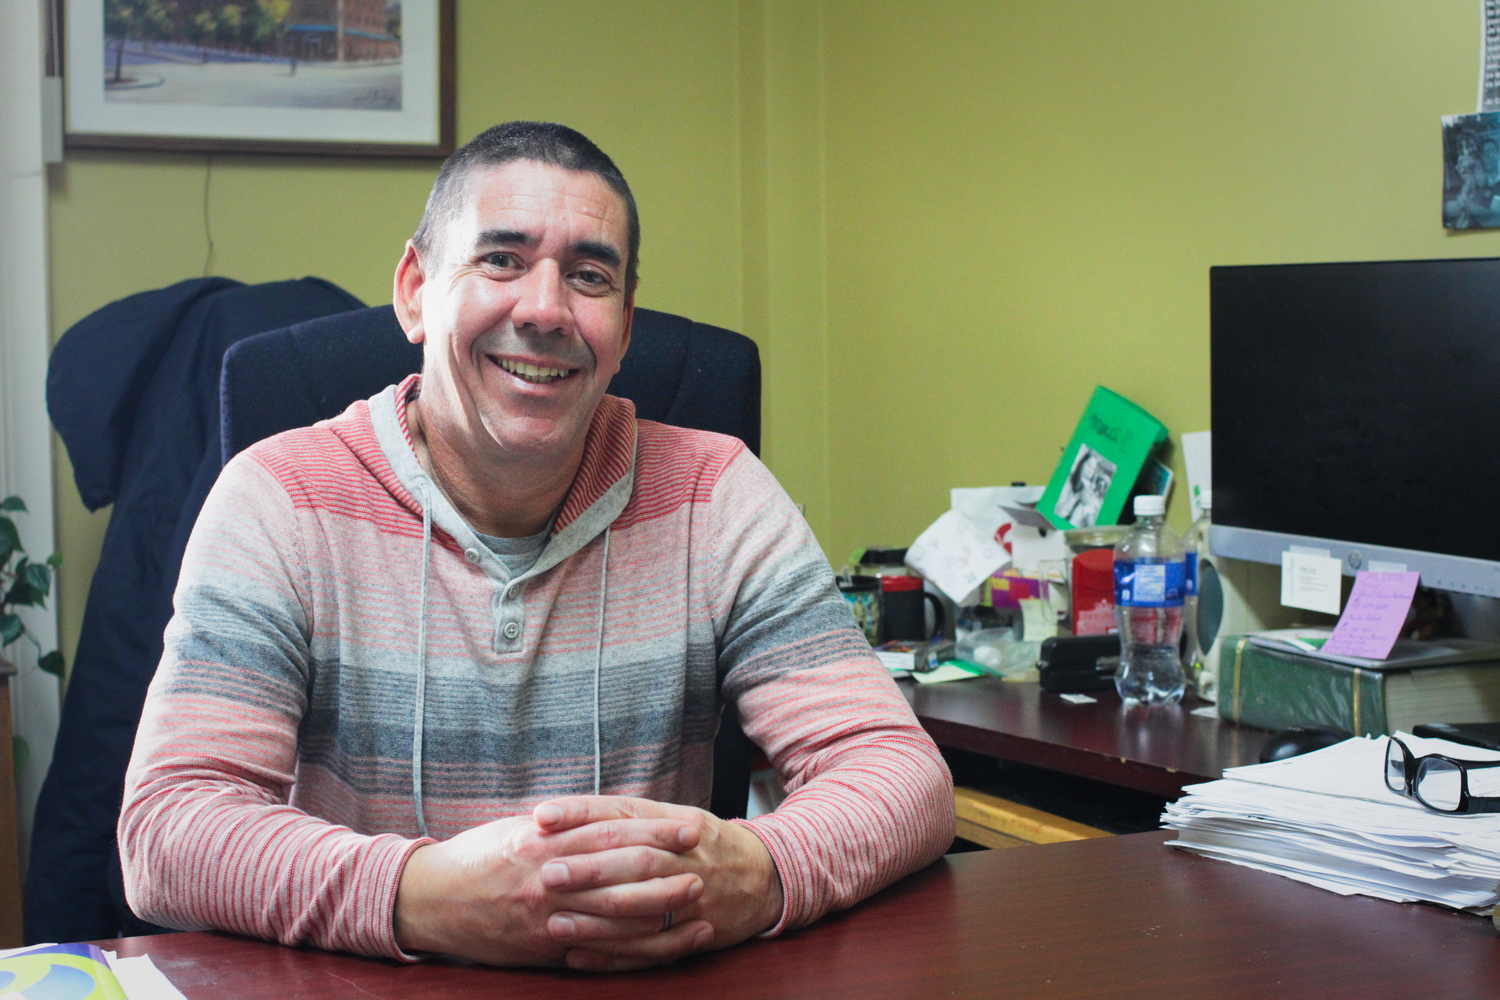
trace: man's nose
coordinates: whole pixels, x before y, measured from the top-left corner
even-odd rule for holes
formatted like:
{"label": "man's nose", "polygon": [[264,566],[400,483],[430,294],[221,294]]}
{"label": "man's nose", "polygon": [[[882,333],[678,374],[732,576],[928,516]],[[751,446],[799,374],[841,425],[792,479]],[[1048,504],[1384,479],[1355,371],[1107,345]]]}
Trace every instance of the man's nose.
{"label": "man's nose", "polygon": [[518,299],[512,311],[512,323],[518,327],[529,326],[542,333],[570,333],[572,320],[565,282],[558,263],[547,258],[536,263],[517,283]]}

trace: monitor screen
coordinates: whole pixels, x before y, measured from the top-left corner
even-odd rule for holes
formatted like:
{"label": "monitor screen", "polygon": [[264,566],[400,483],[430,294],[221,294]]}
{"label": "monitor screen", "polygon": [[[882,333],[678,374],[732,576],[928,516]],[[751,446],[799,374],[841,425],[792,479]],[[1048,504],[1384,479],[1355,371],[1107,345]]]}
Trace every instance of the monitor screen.
{"label": "monitor screen", "polygon": [[1220,267],[1210,269],[1214,551],[1274,563],[1289,544],[1325,544],[1352,572],[1375,560],[1400,562],[1423,572],[1424,585],[1500,595],[1500,258]]}

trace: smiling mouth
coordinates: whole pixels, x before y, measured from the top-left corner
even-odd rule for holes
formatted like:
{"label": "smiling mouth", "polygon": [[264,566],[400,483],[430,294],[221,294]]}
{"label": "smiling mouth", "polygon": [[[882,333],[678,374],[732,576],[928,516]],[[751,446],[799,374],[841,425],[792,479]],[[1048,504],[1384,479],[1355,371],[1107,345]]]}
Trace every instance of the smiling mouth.
{"label": "smiling mouth", "polygon": [[578,369],[541,367],[506,359],[494,359],[498,366],[524,380],[536,384],[547,384],[566,378]]}

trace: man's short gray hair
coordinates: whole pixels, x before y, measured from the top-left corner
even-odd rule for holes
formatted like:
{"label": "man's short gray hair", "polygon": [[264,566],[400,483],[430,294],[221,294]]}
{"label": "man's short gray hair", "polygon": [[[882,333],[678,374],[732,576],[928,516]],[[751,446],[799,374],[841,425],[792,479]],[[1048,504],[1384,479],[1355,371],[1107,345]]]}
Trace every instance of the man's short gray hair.
{"label": "man's short gray hair", "polygon": [[600,176],[625,202],[628,222],[628,252],[625,278],[627,291],[634,290],[638,282],[640,227],[637,205],[628,184],[614,162],[588,138],[567,126],[547,122],[515,121],[490,127],[446,159],[436,179],[412,242],[423,257],[439,251],[444,227],[462,210],[467,174],[475,168],[529,160]]}

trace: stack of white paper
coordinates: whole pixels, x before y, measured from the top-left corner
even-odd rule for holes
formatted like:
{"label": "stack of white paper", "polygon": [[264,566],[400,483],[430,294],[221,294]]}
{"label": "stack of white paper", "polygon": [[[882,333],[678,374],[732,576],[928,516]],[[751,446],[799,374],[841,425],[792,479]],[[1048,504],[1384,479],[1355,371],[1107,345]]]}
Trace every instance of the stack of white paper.
{"label": "stack of white paper", "polygon": [[[1500,814],[1455,815],[1431,811],[1412,798],[1389,790],[1384,779],[1387,737],[1352,739],[1322,750],[1278,762],[1230,769],[1223,780],[1187,787],[1185,796],[1167,807],[1162,824],[1180,832],[1173,846],[1296,879],[1345,895],[1362,894],[1402,902],[1422,901],[1487,913],[1495,907],[1500,879]],[[1397,733],[1415,756],[1438,753],[1460,760],[1498,760],[1500,753]],[[1471,795],[1500,796],[1500,768],[1469,771]]]}

